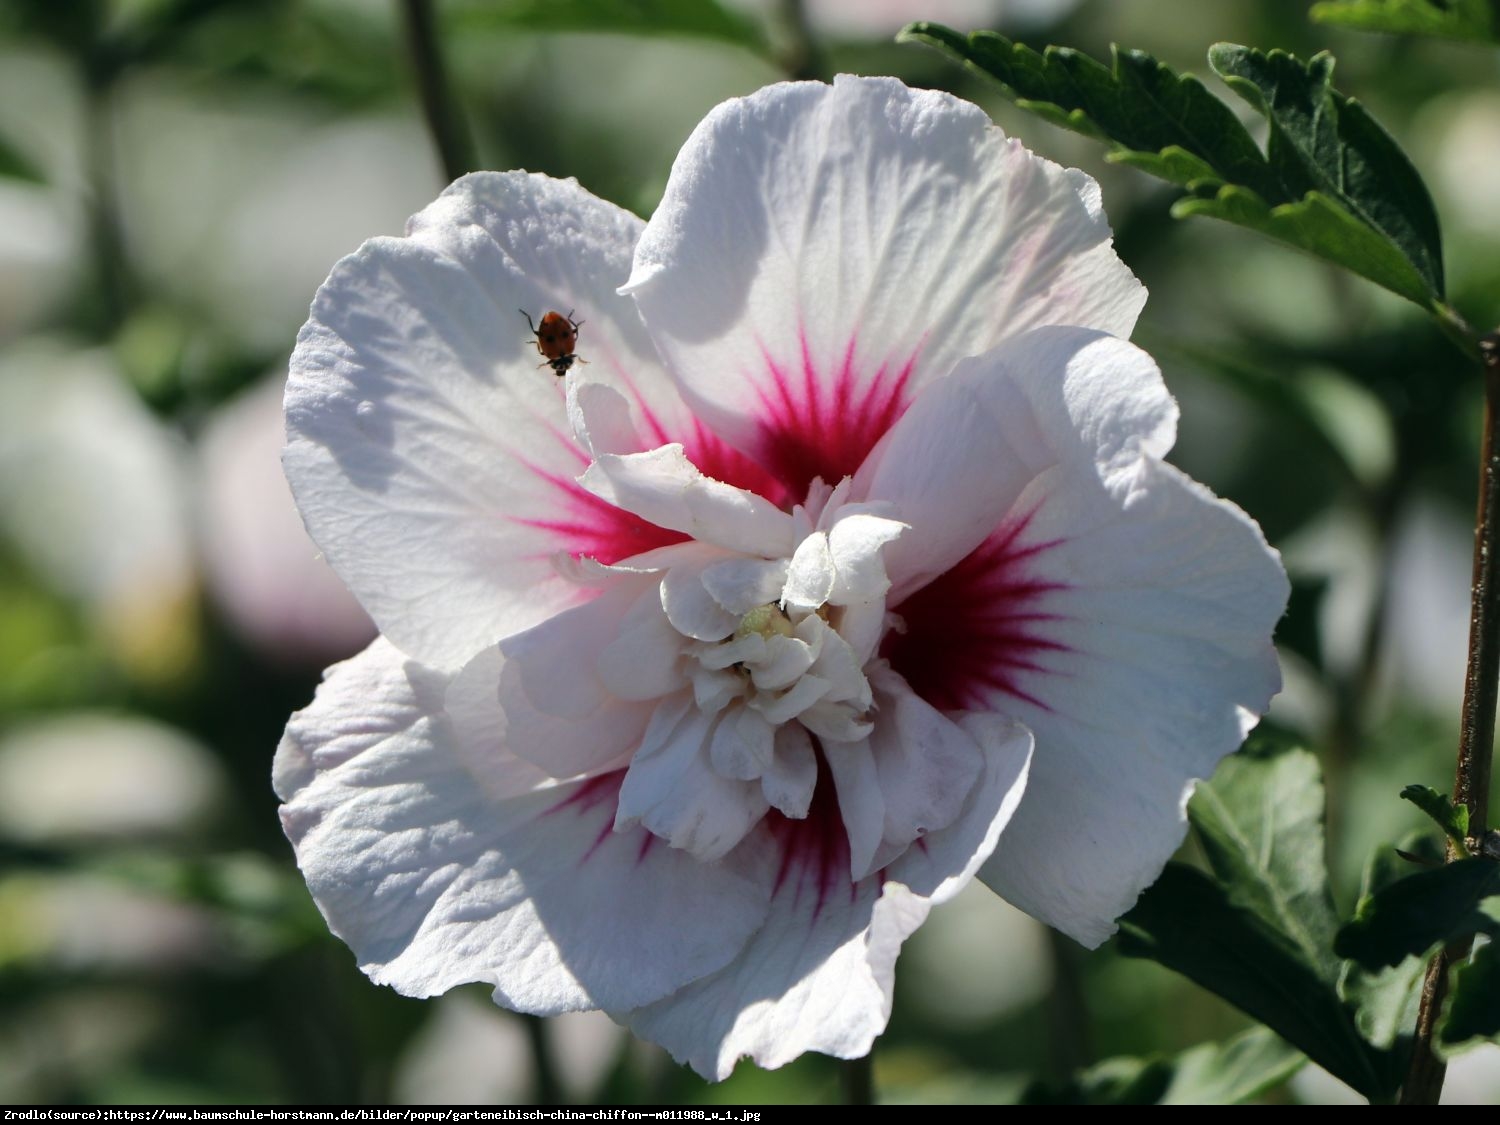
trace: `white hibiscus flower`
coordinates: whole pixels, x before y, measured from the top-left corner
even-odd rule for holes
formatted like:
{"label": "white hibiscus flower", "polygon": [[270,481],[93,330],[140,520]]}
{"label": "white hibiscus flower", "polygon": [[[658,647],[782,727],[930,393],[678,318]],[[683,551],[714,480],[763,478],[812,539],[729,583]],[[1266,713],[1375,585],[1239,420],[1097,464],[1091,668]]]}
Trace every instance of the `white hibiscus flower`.
{"label": "white hibiscus flower", "polygon": [[[649,225],[567,183],[521,173],[468,176],[413,219],[405,239],[375,239],[338,265],[316,299],[291,365],[285,466],[310,531],[384,636],[328,675],[312,705],[292,718],[275,763],[285,825],[318,905],[373,979],[417,996],[485,980],[501,1005],[542,1015],[597,1007],[715,1079],[744,1055],[772,1068],[810,1049],[848,1058],[867,1051],[888,1020],[894,960],[906,935],[973,876],[1089,946],[1102,941],[1183,838],[1185,796],[1247,733],[1280,684],[1270,634],[1288,595],[1283,569],[1251,520],[1165,464],[1177,413],[1150,358],[1126,342],[1145,292],[1114,254],[1095,184],[1008,141],[973,105],[883,79],[778,85],[717,108],[689,139]],[[574,310],[583,359],[559,379],[538,364],[519,311]]]}

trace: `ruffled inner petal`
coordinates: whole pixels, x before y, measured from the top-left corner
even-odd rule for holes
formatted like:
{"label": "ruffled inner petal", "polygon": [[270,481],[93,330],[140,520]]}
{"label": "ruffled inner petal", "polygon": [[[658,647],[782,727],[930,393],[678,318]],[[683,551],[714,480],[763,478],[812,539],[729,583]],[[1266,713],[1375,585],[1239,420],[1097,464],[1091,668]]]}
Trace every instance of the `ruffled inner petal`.
{"label": "ruffled inner petal", "polygon": [[733,855],[749,850],[776,856],[779,862],[770,918],[734,964],[653,1005],[615,1016],[710,1079],[724,1079],[742,1056],[764,1068],[779,1067],[809,1049],[848,1059],[866,1054],[889,1018],[895,961],[904,940],[925,919],[930,903],[945,900],[965,885],[991,850],[1020,798],[1031,750],[1030,734],[1012,724],[990,720],[966,728],[983,747],[984,775],[972,788],[962,813],[948,828],[934,832],[881,876],[852,881],[849,843],[829,778],[820,783],[806,818],[790,819],[774,814]]}
{"label": "ruffled inner petal", "polygon": [[711,748],[717,724],[733,719],[733,715],[708,716],[693,705],[692,697],[687,694],[661,703],[654,713],[621,787],[615,826],[618,831],[640,824],[674,848],[683,849],[706,864],[724,857],[759,821],[769,807],[759,785],[719,774],[712,766]]}

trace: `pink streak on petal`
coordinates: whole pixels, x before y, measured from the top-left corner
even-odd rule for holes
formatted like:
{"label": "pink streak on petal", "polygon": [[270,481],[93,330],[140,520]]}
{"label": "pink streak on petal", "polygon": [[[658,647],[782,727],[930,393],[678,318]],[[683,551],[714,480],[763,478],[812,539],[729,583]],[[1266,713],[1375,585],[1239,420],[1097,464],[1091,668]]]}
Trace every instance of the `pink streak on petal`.
{"label": "pink streak on petal", "polygon": [[773,897],[790,893],[794,905],[801,904],[805,895],[811,897],[814,919],[835,896],[847,895],[851,902],[857,897],[859,885],[850,879],[850,856],[848,838],[831,773],[818,747],[819,776],[807,817],[792,820],[773,808],[764,821],[783,852],[773,889]]}
{"label": "pink streak on petal", "polygon": [[607,803],[612,807],[618,800],[618,795],[626,771],[621,769],[585,780],[555,804],[543,811],[540,815],[545,818],[570,809],[579,814],[591,811]]}
{"label": "pink streak on petal", "polygon": [[[583,781],[577,788],[540,814],[541,819],[567,813],[581,819],[594,815],[603,807],[610,813],[603,817],[593,841],[582,859],[586,863],[613,833],[613,812],[625,774],[623,769]],[[649,846],[650,834],[643,829],[637,829],[648,839],[642,843],[639,859],[644,859]]]}
{"label": "pink streak on petal", "polygon": [[692,434],[682,439],[688,458],[707,476],[761,496],[782,508],[788,508],[805,495],[805,487],[794,493],[785,483],[757,461],[736,450],[695,420]]}
{"label": "pink streak on petal", "polygon": [[556,517],[547,519],[516,519],[515,522],[552,533],[557,538],[557,548],[577,557],[587,556],[606,564],[660,547],[685,541],[690,537],[680,532],[658,527],[632,513],[620,509],[586,490],[574,480],[542,469],[528,463],[527,467],[540,479],[560,494]]}
{"label": "pink streak on petal", "polygon": [[643,863],[659,841],[660,843],[660,838],[648,830],[640,829],[642,837],[637,857],[637,866]]}
{"label": "pink streak on petal", "polygon": [[906,389],[917,358],[916,352],[898,365],[883,362],[872,377],[860,380],[855,365],[856,341],[851,339],[836,370],[821,370],[813,357],[805,334],[799,334],[799,357],[795,369],[775,359],[762,347],[762,354],[769,376],[769,385],[758,392],[760,403],[756,452],[759,460],[781,483],[787,496],[800,499],[815,476],[832,485],[858,470],[872,448],[897,421],[910,403]]}
{"label": "pink streak on petal", "polygon": [[706,476],[761,496],[780,506],[788,507],[794,502],[781,482],[756,461],[735,449],[706,427],[700,419],[693,418],[686,429],[664,424],[629,380],[622,380],[623,386],[633,397],[646,433],[639,436],[646,440],[643,448],[655,448],[674,442],[682,444],[687,459]]}
{"label": "pink streak on petal", "polygon": [[892,609],[905,623],[905,632],[888,632],[880,652],[920,697],[941,711],[992,708],[998,696],[1008,696],[1048,711],[1051,707],[1032,692],[1036,675],[1056,674],[1044,660],[1047,653],[1071,651],[1070,646],[1055,639],[1049,625],[1066,617],[1048,609],[1049,595],[1068,589],[1068,583],[1046,580],[1043,564],[1046,552],[1062,541],[1022,542],[1036,509],[1023,515],[1009,518],[964,560]]}

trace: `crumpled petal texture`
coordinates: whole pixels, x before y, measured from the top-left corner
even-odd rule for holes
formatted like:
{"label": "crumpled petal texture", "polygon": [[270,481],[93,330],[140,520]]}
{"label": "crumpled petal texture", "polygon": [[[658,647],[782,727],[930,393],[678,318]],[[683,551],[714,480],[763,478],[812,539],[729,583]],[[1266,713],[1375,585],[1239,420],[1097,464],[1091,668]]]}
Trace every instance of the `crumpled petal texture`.
{"label": "crumpled petal texture", "polygon": [[[1271,634],[1288,596],[1284,571],[1253,521],[1165,463],[1178,413],[1151,359],[1126,341],[1146,294],[1117,256],[1093,181],[1033,156],[964,102],[885,79],[843,79],[778,85],[718,107],[683,147],[656,215],[646,224],[568,183],[523,173],[466,176],[412,221],[405,239],[375,239],[334,267],[299,338],[288,381],[285,467],[312,537],[382,630],[370,649],[329,671],[315,699],[289,723],[273,768],[285,828],[318,907],[372,979],[418,997],[484,980],[502,1005],[538,1015],[598,1007],[714,1080],[745,1057],[774,1068],[806,1051],[861,1056],[887,1025],[899,947],[931,910],[975,878],[1089,946],[1102,941],[1183,838],[1185,797],[1245,736],[1280,685]],[[520,312],[575,316],[577,362],[561,378],[542,363]]]}

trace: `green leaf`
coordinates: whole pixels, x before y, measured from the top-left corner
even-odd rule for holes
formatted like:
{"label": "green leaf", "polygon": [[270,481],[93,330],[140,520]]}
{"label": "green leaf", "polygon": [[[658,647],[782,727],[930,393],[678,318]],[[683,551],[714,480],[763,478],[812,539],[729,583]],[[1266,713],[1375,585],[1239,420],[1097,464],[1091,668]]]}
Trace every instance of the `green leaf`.
{"label": "green leaf", "polygon": [[1224,184],[1212,197],[1190,196],[1176,202],[1172,208],[1173,217],[1203,216],[1243,226],[1342,266],[1423,307],[1435,310],[1439,295],[1397,248],[1325,195],[1311,191],[1300,201],[1271,206],[1249,189]]}
{"label": "green leaf", "polygon": [[1258,733],[1239,753],[1225,760],[1212,781],[1199,786],[1187,810],[1215,878],[1183,865],[1173,863],[1123,920],[1119,948],[1127,955],[1148,957],[1183,974],[1243,1010],[1371,1099],[1389,1095],[1400,1079],[1387,1053],[1372,1048],[1358,1033],[1351,1009],[1337,993],[1342,967],[1331,951],[1338,920],[1327,882],[1323,826],[1323,791],[1316,757],[1283,738]]}
{"label": "green leaf", "polygon": [[[1403,1070],[1411,1036],[1414,1029],[1426,965],[1425,959],[1412,956],[1393,966],[1368,971],[1354,962],[1344,962],[1344,973],[1339,983],[1340,995],[1355,1007],[1356,1026],[1364,1037],[1379,1048],[1394,1048]],[[1366,866],[1361,889],[1361,900],[1369,898],[1413,871],[1413,864],[1400,853],[1423,856],[1440,864],[1443,852],[1431,834],[1415,833],[1403,840],[1398,847],[1383,846],[1374,852]]]}
{"label": "green leaf", "polygon": [[1438,1029],[1437,1040],[1445,1055],[1452,1055],[1485,1041],[1500,1043],[1500,943],[1493,939],[1476,951],[1469,963],[1457,966],[1450,980],[1450,997]]}
{"label": "green leaf", "polygon": [[[1270,127],[1267,160],[1290,198],[1271,200],[1278,204],[1313,191],[1323,203],[1339,208],[1397,248],[1436,297],[1444,291],[1439,225],[1431,198],[1419,174],[1393,140],[1358,103],[1331,88],[1334,58],[1324,51],[1305,64],[1279,49],[1266,54],[1245,47],[1220,43],[1209,49],[1209,63],[1232,89],[1267,117]],[[1344,260],[1347,267],[1360,271],[1360,266]]]}
{"label": "green leaf", "polygon": [[1500,901],[1484,902],[1500,894],[1500,864],[1486,859],[1466,859],[1404,877],[1360,902],[1354,919],[1337,933],[1335,951],[1369,969],[1398,964],[1407,956],[1423,956],[1438,945],[1477,932],[1500,933]]}
{"label": "green leaf", "polygon": [[39,184],[45,182],[45,178],[40,169],[13,146],[0,137],[0,176]]}
{"label": "green leaf", "polygon": [[1209,1043],[1197,1045],[1170,1059],[1153,1056],[1141,1058],[1127,1057],[1107,1059],[1076,1074],[1066,1085],[1058,1087],[1039,1082],[1029,1085],[1018,1104],[1048,1105],[1236,1104],[1246,1102],[1290,1077],[1306,1061],[1304,1056],[1265,1028],[1253,1028],[1221,1044]]}
{"label": "green leaf", "polygon": [[1439,825],[1449,839],[1453,841],[1462,855],[1468,856],[1467,838],[1469,823],[1469,808],[1462,804],[1455,806],[1448,796],[1428,786],[1413,784],[1405,787],[1400,794],[1401,798],[1414,804]]}
{"label": "green leaf", "polygon": [[1500,14],[1492,0],[1326,0],[1313,6],[1309,15],[1317,22],[1347,26],[1374,32],[1440,37],[1480,43],[1500,43]]}
{"label": "green leaf", "polygon": [[546,33],[571,32],[666,35],[683,35],[727,42],[765,55],[769,48],[757,24],[711,0],[502,0],[484,0],[455,6],[445,13],[445,25],[457,30],[495,28],[514,28]]}
{"label": "green leaf", "polygon": [[1018,1103],[1023,1105],[1154,1105],[1169,1086],[1171,1075],[1170,1066],[1164,1059],[1151,1057],[1143,1058],[1121,1057],[1105,1060],[1076,1074],[1069,1082],[1059,1088],[1043,1082],[1032,1083],[1023,1093]]}
{"label": "green leaf", "polygon": [[1017,104],[1061,126],[1112,144],[1115,158],[1183,186],[1202,180],[1245,184],[1264,194],[1275,189],[1263,154],[1231,110],[1190,75],[1179,75],[1144,52],[1113,49],[1113,68],[1071,48],[1048,47],[1042,54],[993,32],[979,31],[966,36],[935,23],[915,23],[903,30],[897,39],[925,43],[957,58],[996,81]]}
{"label": "green leaf", "polygon": [[1158,1104],[1196,1105],[1213,1104],[1239,1104],[1248,1102],[1290,1078],[1306,1061],[1305,1056],[1266,1028],[1258,1027],[1249,1030],[1221,1044],[1200,1044],[1178,1056],[1171,1082]]}
{"label": "green leaf", "polygon": [[1200,784],[1189,806],[1189,815],[1213,871],[1236,905],[1250,910],[1293,943],[1298,953],[1329,983],[1337,979],[1338,965],[1331,948],[1338,921],[1327,881],[1323,825],[1324,798],[1318,761],[1311,753],[1278,739],[1258,735],[1239,752],[1223,761],[1212,781]]}
{"label": "green leaf", "polygon": [[1124,955],[1151,959],[1185,976],[1252,1016],[1346,1083],[1373,1099],[1387,1096],[1398,1082],[1384,1056],[1359,1037],[1349,1012],[1321,968],[1303,955],[1295,942],[1248,909],[1230,901],[1228,893],[1204,872],[1173,862],[1123,919],[1117,945]]}
{"label": "green leaf", "polygon": [[899,38],[931,45],[993,79],[1021,106],[1055,123],[1107,142],[1112,158],[1182,186],[1189,193],[1172,208],[1175,216],[1202,215],[1248,227],[1364,276],[1444,318],[1452,314],[1442,302],[1443,280],[1438,222],[1425,184],[1399,148],[1359,105],[1330,87],[1334,59],[1323,53],[1305,64],[1281,51],[1266,54],[1224,43],[1210,50],[1210,65],[1269,119],[1270,138],[1264,154],[1234,113],[1191,75],[1179,75],[1142,52],[1114,52],[1111,67],[1069,48],[1049,47],[1041,54],[990,31],[963,35],[936,24],[917,23],[904,30]]}

